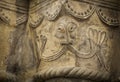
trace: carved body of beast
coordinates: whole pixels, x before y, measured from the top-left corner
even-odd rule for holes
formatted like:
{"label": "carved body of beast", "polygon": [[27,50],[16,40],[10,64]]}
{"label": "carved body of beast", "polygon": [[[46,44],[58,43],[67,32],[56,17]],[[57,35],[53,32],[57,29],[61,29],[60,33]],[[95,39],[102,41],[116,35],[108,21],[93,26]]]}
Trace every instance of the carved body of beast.
{"label": "carved body of beast", "polygon": [[98,60],[101,67],[105,67],[103,68],[107,71],[109,71],[109,70],[106,64],[105,60],[105,56],[104,55],[106,54],[102,54],[103,47],[106,45],[103,45],[108,43],[106,43],[107,37],[106,32],[103,31],[99,31],[95,29],[91,28],[89,28],[88,31],[87,36],[87,40],[83,41],[87,43],[86,44],[82,43],[84,44],[80,44],[80,47],[84,48],[88,48],[88,49],[87,53],[85,50],[83,53],[82,49],[78,50],[77,51],[74,47],[70,46],[68,47],[71,52],[75,53],[77,57],[76,56],[77,65],[78,67],[80,62],[81,63],[80,61],[79,63],[79,59],[89,59],[95,57],[93,56],[97,57],[97,61]]}
{"label": "carved body of beast", "polygon": [[87,40],[87,45],[80,44],[79,46],[85,48],[89,49],[86,51],[87,50],[82,51],[80,48],[80,50],[74,47],[77,37],[80,37],[78,36],[77,35],[77,24],[74,22],[68,22],[64,24],[63,23],[59,23],[58,27],[56,27],[55,32],[56,30],[55,35],[55,37],[60,40],[60,43],[62,47],[61,50],[60,50],[55,54],[51,56],[47,57],[45,57],[41,54],[43,53],[45,49],[44,49],[46,45],[47,41],[48,41],[46,36],[42,35],[41,36],[40,41],[41,39],[41,44],[42,44],[39,49],[40,49],[41,53],[40,54],[41,57],[38,57],[46,61],[52,61],[57,59],[62,56],[65,52],[69,51],[76,55],[76,62],[77,62],[79,63],[75,65],[78,66],[80,65],[78,64],[82,62],[79,62],[79,59],[88,59],[92,58],[96,56],[96,57],[99,62],[100,66],[103,66],[105,69],[106,70],[108,71],[108,69],[105,63],[104,56],[101,52],[102,52],[102,48],[104,45],[104,44],[106,41],[107,35],[106,37],[106,32],[102,31],[99,31],[95,29],[91,28],[89,28],[86,34],[87,38],[84,42]]}
{"label": "carved body of beast", "polygon": [[[102,47],[104,46],[104,42],[106,44],[105,42],[107,41],[105,41],[107,37],[106,34],[107,33],[103,31],[99,31],[95,29],[90,28],[88,29],[87,38],[87,47],[85,47],[85,45],[81,44],[80,45],[80,46],[84,46],[85,48],[89,48],[90,49],[86,52],[85,50],[84,52],[81,50],[79,50],[75,48],[74,47],[75,40],[78,39],[76,38],[80,36],[77,36],[76,29],[77,31],[77,24],[76,24],[73,22],[68,22],[66,26],[67,27],[63,27],[62,25],[57,28],[59,30],[57,31],[55,36],[59,39],[60,39],[61,43],[60,41],[61,45],[66,46],[68,51],[70,51],[76,55],[77,57],[76,59],[78,60],[76,60],[78,63],[79,59],[89,59],[95,56],[96,56],[100,64],[100,66],[103,66],[108,72],[108,69],[106,65],[104,59],[104,55],[100,52],[102,52]],[[80,61],[79,63],[81,63]]]}

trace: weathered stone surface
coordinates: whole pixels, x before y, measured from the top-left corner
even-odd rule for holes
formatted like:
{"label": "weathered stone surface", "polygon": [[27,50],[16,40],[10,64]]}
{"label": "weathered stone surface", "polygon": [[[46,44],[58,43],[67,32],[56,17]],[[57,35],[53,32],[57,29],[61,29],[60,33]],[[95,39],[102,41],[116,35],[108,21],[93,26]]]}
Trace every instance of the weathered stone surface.
{"label": "weathered stone surface", "polygon": [[[23,0],[25,1],[19,0],[14,0],[10,1],[4,0],[0,0],[0,19],[1,17],[0,24],[0,56],[1,54],[0,61],[0,70],[7,70],[0,77],[4,76],[5,74],[9,76],[9,72],[16,76],[14,81],[25,82],[99,82],[97,81],[104,82],[109,82],[115,79],[117,82],[119,79],[119,73],[120,75],[119,69],[120,67],[118,63],[120,56],[120,47],[118,43],[120,42],[120,5],[119,1],[115,0],[74,0]],[[12,79],[12,74],[11,77]]]}

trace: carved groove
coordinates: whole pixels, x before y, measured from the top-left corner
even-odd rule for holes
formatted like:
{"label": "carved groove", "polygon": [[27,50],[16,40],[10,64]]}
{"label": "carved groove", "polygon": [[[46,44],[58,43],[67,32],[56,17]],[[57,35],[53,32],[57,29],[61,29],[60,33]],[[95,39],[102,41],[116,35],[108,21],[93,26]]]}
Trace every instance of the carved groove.
{"label": "carved groove", "polygon": [[105,1],[101,0],[80,0],[81,2],[95,5],[101,7],[109,9],[114,9],[112,10],[120,11],[120,1],[118,0],[119,1],[113,0],[103,0]]}
{"label": "carved groove", "polygon": [[[28,10],[24,7],[19,6],[12,3],[1,0],[0,3],[0,7],[11,11],[22,13],[24,13],[24,14],[28,12]],[[19,9],[20,10],[17,9],[18,7]]]}
{"label": "carved groove", "polygon": [[27,17],[28,19],[27,15],[23,15],[19,17],[18,17],[16,21],[16,26],[17,26],[27,21]]}
{"label": "carved groove", "polygon": [[55,0],[46,0],[43,2],[41,2],[34,6],[30,7],[30,12],[31,14],[36,12],[37,11],[43,10],[44,8],[57,1]]}

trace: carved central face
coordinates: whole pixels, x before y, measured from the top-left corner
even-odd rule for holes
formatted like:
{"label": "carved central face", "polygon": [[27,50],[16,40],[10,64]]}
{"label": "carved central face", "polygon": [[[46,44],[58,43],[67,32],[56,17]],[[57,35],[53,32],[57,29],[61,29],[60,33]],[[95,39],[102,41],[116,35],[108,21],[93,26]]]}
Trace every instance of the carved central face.
{"label": "carved central face", "polygon": [[64,47],[70,45],[74,45],[74,43],[76,43],[77,30],[78,24],[76,20],[75,22],[75,20],[68,17],[64,17],[59,19],[55,22],[51,22],[47,21],[44,23],[43,23],[41,27],[36,30],[37,32],[36,31],[38,38],[37,43],[38,47],[38,51],[42,51],[42,56],[48,57],[54,55],[59,52],[61,52],[61,50],[64,50]]}
{"label": "carved central face", "polygon": [[55,35],[55,37],[59,39],[60,40],[60,44],[65,45],[73,44],[73,43],[76,38],[76,34],[77,24],[73,21],[65,20],[61,20],[57,25],[55,28],[56,28],[55,32],[56,30]]}

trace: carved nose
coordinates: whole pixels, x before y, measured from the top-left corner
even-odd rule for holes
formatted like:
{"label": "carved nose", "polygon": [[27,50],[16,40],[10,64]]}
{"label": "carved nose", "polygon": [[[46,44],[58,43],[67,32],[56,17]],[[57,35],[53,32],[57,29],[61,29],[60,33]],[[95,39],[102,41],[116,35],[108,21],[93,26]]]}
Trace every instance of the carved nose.
{"label": "carved nose", "polygon": [[63,45],[72,45],[73,44],[73,40],[71,38],[69,34],[69,32],[67,32],[65,38],[61,43]]}

